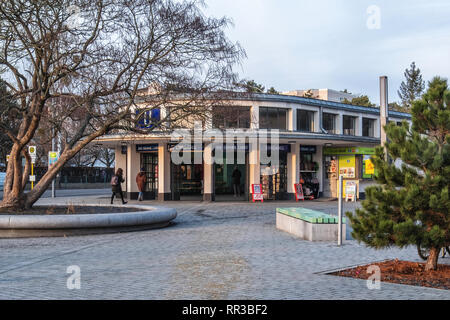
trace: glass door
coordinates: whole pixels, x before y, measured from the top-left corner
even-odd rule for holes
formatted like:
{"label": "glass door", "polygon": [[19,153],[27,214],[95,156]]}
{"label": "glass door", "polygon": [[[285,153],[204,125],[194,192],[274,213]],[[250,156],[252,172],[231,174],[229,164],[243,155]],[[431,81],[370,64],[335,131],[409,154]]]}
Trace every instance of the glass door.
{"label": "glass door", "polygon": [[147,183],[145,193],[145,198],[151,200],[156,199],[158,191],[158,180],[159,176],[158,167],[158,153],[141,153],[141,168],[143,168],[146,174],[147,179]]}

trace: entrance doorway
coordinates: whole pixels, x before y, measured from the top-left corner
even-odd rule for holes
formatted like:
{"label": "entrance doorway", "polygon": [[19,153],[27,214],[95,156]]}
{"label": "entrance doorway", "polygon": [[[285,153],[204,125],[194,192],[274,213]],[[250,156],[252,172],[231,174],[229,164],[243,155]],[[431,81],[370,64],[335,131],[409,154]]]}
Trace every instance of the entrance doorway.
{"label": "entrance doorway", "polygon": [[144,200],[155,200],[157,196],[158,190],[158,153],[141,153],[141,168],[145,171],[147,179],[146,189],[144,195]]}
{"label": "entrance doorway", "polygon": [[191,201],[203,201],[203,185],[204,171],[203,164],[194,164],[194,152],[191,152],[191,163],[187,164],[183,163],[178,165],[172,163],[171,166],[172,194],[172,200]]}
{"label": "entrance doorway", "polygon": [[[215,197],[216,201],[246,201],[248,198],[248,183],[247,164],[227,164],[225,158],[223,164],[215,164],[214,170],[215,192]],[[233,162],[236,163],[237,161]]]}

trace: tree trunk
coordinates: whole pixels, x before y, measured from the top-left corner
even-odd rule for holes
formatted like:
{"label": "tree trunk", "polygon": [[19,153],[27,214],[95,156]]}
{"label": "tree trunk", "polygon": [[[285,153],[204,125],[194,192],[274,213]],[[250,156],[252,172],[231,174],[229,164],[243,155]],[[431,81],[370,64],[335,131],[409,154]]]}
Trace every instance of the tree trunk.
{"label": "tree trunk", "polygon": [[437,270],[438,260],[439,256],[440,248],[431,248],[430,250],[430,254],[426,263],[425,270],[426,272],[434,270]]}

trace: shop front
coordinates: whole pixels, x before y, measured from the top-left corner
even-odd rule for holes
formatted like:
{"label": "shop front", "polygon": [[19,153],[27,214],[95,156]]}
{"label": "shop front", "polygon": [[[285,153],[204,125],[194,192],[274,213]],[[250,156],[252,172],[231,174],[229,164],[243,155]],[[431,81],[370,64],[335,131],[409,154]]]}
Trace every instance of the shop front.
{"label": "shop front", "polygon": [[[267,156],[270,158],[276,147],[279,155],[278,166],[271,163],[267,164],[260,164],[261,172],[260,180],[262,185],[262,189],[265,201],[270,200],[289,200],[290,198],[288,191],[288,155],[291,151],[291,144],[282,144],[275,146],[269,144],[267,148]],[[260,150],[260,152],[265,152],[265,150]]]}
{"label": "shop front", "polygon": [[[213,173],[214,189],[214,197],[216,201],[245,201],[249,198],[248,191],[248,183],[249,179],[248,174],[248,160],[249,144],[242,145],[232,144],[225,144],[221,149],[223,156],[222,161],[217,161],[216,156],[219,150],[218,146],[214,149],[213,154],[216,160]],[[227,157],[228,152],[233,157]]]}
{"label": "shop front", "polygon": [[303,186],[305,190],[305,195],[312,195],[316,199],[320,197],[320,174],[321,174],[318,156],[320,156],[317,151],[317,146],[303,145],[300,148],[300,181]]}
{"label": "shop front", "polygon": [[338,198],[338,184],[339,176],[342,175],[344,179],[343,197],[346,197],[345,193],[349,186],[354,186],[356,189],[356,194],[357,198],[364,198],[365,194],[365,187],[373,184],[374,166],[370,159],[375,153],[375,148],[359,147],[344,147],[340,148],[324,148],[324,165],[325,169],[324,184],[324,195],[327,197]]}
{"label": "shop front", "polygon": [[[171,160],[170,172],[171,170],[171,184],[172,200],[200,201],[203,200],[203,190],[204,172],[203,161],[200,161],[203,157],[204,146],[196,149],[194,145],[193,144],[190,149],[185,147],[179,154],[180,158],[185,159],[180,163],[175,163]],[[168,149],[170,153],[175,152],[180,152],[175,148],[177,144],[168,144]]]}

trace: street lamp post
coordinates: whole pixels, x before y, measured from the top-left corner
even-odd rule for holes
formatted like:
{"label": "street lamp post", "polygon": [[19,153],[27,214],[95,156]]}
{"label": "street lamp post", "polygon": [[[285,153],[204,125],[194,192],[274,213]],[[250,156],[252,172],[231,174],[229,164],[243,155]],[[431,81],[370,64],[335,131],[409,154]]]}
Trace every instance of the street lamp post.
{"label": "street lamp post", "polygon": [[338,246],[342,246],[342,235],[343,209],[343,176],[339,174],[339,183],[338,202]]}

